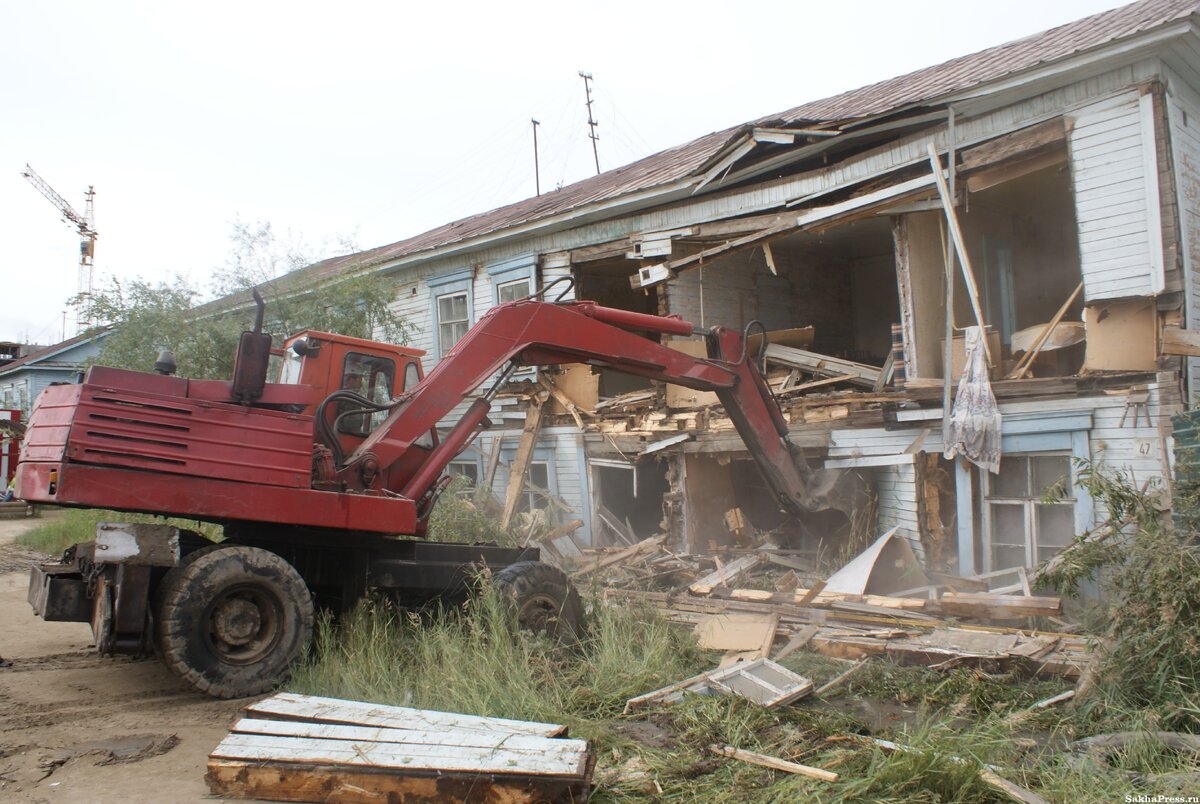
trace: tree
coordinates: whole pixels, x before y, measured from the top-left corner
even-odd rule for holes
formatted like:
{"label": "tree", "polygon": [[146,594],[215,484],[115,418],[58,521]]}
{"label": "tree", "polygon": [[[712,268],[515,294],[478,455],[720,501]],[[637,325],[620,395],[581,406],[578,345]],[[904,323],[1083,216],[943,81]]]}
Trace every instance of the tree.
{"label": "tree", "polygon": [[90,303],[97,320],[113,326],[113,331],[104,342],[96,363],[145,371],[151,370],[160,350],[168,349],[174,352],[180,375],[197,378],[230,377],[238,336],[244,327],[243,317],[227,315],[197,320],[193,312],[201,294],[180,275],[167,281],[153,282],[140,278],[123,282],[114,278],[102,289],[92,294]]}
{"label": "tree", "polygon": [[141,278],[125,282],[115,279],[88,300],[97,320],[114,326],[96,363],[150,371],[160,349],[170,349],[175,355],[180,375],[195,378],[230,378],[239,333],[252,328],[256,310],[249,300],[249,290],[257,288],[267,302],[266,330],[274,335],[278,346],[284,337],[306,328],[398,343],[407,343],[408,325],[389,307],[395,296],[391,281],[347,263],[333,277],[304,283],[304,268],[314,263],[300,243],[278,241],[269,223],[249,225],[235,220],[231,234],[232,248],[226,265],[214,272],[216,301],[201,304],[204,294],[180,275],[166,281],[152,282]]}

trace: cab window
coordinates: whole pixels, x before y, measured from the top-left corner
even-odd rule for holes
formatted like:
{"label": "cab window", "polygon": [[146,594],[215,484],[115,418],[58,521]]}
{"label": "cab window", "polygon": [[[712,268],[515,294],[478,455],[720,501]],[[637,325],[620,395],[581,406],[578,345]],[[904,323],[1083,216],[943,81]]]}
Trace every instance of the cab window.
{"label": "cab window", "polygon": [[[395,362],[388,358],[354,352],[348,352],[345,359],[342,376],[342,388],[358,394],[378,404],[386,404],[391,400],[395,368]],[[385,420],[388,414],[387,410],[374,412],[354,413],[356,406],[348,402],[340,402],[336,413],[340,418],[343,413],[351,413],[340,419],[338,426],[339,432],[364,436]]]}

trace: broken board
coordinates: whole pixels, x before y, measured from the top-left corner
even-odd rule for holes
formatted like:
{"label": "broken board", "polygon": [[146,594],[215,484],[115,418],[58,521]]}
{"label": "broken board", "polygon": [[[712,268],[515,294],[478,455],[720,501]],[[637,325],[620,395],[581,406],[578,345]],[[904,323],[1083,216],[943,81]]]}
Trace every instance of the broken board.
{"label": "broken board", "polygon": [[587,799],[594,762],[588,741],[566,739],[563,726],[281,693],[251,706],[209,756],[207,779],[214,795],[300,802],[348,802],[453,800],[568,801]]}

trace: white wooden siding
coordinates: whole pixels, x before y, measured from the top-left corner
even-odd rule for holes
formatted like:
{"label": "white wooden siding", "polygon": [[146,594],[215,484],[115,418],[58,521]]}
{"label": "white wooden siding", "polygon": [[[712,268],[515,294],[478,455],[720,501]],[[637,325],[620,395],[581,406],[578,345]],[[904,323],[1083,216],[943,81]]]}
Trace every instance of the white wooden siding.
{"label": "white wooden siding", "polygon": [[1087,301],[1153,294],[1162,291],[1164,280],[1157,162],[1155,158],[1151,96],[1131,90],[1086,106],[1071,116],[1073,127],[1069,137],[1082,274]]}

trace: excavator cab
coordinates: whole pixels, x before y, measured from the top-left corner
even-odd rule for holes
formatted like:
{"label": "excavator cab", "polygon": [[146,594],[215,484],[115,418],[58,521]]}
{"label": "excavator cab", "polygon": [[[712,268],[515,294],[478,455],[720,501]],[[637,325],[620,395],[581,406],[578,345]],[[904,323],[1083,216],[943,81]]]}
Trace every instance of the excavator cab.
{"label": "excavator cab", "polygon": [[[425,354],[423,350],[312,330],[303,330],[285,341],[278,374],[278,383],[307,385],[318,390],[317,398],[322,399],[339,390],[349,391],[374,403],[382,406],[419,383],[423,376],[420,358]],[[344,401],[326,407],[325,418],[335,432],[344,452],[348,454],[386,418],[386,410],[362,411]]]}

